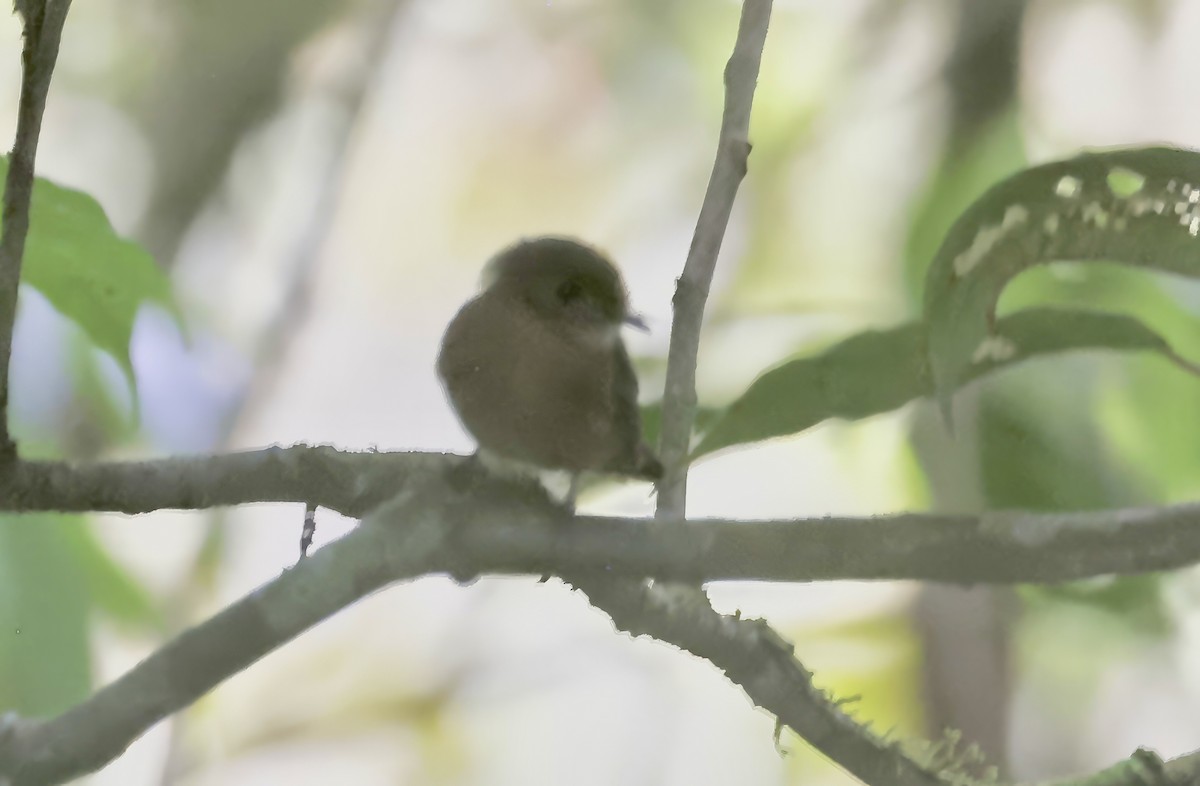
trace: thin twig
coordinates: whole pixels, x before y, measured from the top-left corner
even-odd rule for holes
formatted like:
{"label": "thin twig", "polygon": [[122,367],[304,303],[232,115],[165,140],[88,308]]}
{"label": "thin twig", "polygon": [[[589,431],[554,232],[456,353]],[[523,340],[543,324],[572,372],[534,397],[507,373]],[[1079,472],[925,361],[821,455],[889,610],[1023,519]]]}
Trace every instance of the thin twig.
{"label": "thin twig", "polygon": [[310,502],[305,502],[305,511],[299,544],[300,558],[302,559],[306,557],[311,546],[316,532],[316,518],[317,506]]}
{"label": "thin twig", "polygon": [[[588,594],[594,604],[608,611],[618,626],[632,633],[643,632],[675,643],[716,664],[758,704],[774,714],[817,749],[868,783],[936,784],[939,778],[859,726],[813,686],[810,674],[794,656],[791,647],[763,621],[752,622],[718,614],[698,586],[684,584],[646,587],[630,581],[610,581],[601,574],[570,579]],[[658,485],[657,519],[678,522],[685,518],[688,455],[697,404],[696,371],[704,312],[718,257],[740,183],[748,170],[750,115],[772,8],[772,0],[744,0],[734,49],[724,72],[725,102],[715,160],[682,274],[677,283],[665,386],[659,449],[666,473]]]}
{"label": "thin twig", "polygon": [[674,300],[674,315],[669,346],[659,450],[666,473],[658,485],[657,517],[667,519],[682,519],[685,514],[687,459],[697,403],[695,381],[701,328],[706,304],[718,256],[740,182],[746,174],[750,145],[748,140],[750,113],[772,6],[771,0],[744,0],[735,47],[724,71],[725,101],[715,160],[682,274],[678,280]]}
{"label": "thin twig", "polygon": [[10,461],[16,456],[16,447],[11,437],[8,424],[9,371],[22,261],[29,226],[35,161],[45,103],[58,53],[62,30],[71,0],[20,0],[16,5],[23,18],[22,78],[14,143],[10,156],[0,219],[0,460]]}

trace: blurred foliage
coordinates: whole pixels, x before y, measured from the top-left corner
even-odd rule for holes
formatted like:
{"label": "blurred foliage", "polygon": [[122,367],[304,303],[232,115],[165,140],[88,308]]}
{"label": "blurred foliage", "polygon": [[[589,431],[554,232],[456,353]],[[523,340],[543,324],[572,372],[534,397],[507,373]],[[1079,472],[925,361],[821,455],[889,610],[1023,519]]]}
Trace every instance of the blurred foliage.
{"label": "blurred foliage", "polygon": [[[1124,462],[1109,449],[1101,432],[1095,428],[1090,401],[1094,397],[1095,373],[1084,363],[1059,364],[1074,372],[1059,374],[1052,384],[1046,384],[1046,375],[1033,366],[984,389],[980,405],[980,445],[985,497],[998,507],[1052,511],[1103,509],[1147,502],[1145,496],[1125,470]],[[1049,411],[1056,415],[1048,422],[1041,415]]]}
{"label": "blurred foliage", "polygon": [[90,687],[90,649],[88,645],[88,614],[91,601],[84,555],[80,548],[78,520],[47,514],[0,518],[0,707],[33,716],[55,714],[87,695]]}
{"label": "blurred foliage", "polygon": [[140,421],[134,399],[112,378],[111,367],[105,368],[106,355],[102,355],[84,335],[75,333],[67,337],[66,353],[75,393],[75,403],[79,416],[76,424],[57,436],[61,454],[79,458],[93,458],[110,446],[129,444],[138,438]]}
{"label": "blurred foliage", "polygon": [[[175,303],[168,279],[147,252],[137,244],[117,236],[98,201],[83,193],[39,178],[35,182],[28,235],[22,269],[23,281],[39,290],[56,309],[80,326],[95,345],[111,355],[120,365],[136,401],[136,383],[128,350],[138,309],[144,303],[155,302],[172,312],[182,330],[183,318]],[[0,162],[0,179],[7,176],[7,157]]]}
{"label": "blurred foliage", "polygon": [[165,268],[173,268],[182,238],[209,200],[220,188],[239,144],[278,109],[294,56],[308,40],[344,13],[350,16],[367,8],[393,4],[401,0],[262,0],[249,5],[238,0],[212,0],[202,3],[175,0],[157,5],[162,23],[172,34],[146,37],[140,48],[152,53],[142,59],[140,93],[129,100],[156,155],[154,194],[138,235]]}
{"label": "blurred foliage", "polygon": [[[1026,612],[1014,632],[1014,665],[1031,695],[1042,697],[1036,709],[1049,721],[1060,727],[1072,728],[1095,718],[1094,710],[1097,688],[1111,672],[1114,664],[1127,663],[1162,634],[1160,630],[1130,623],[1138,617],[1129,611],[1141,611],[1136,607],[1092,603],[1092,598],[1076,596],[1073,591],[1050,594],[1043,588],[1026,587],[1019,590],[1026,603]],[[1137,595],[1139,590],[1148,603],[1157,604],[1157,576],[1111,581],[1111,589],[1127,595]],[[1109,582],[1093,581],[1096,589]],[[1125,588],[1131,584],[1135,587],[1133,593]]]}
{"label": "blurred foliage", "polygon": [[1072,608],[1085,607],[1090,611],[1100,612],[1103,616],[1096,618],[1104,624],[1108,635],[1113,638],[1127,637],[1130,632],[1141,636],[1160,637],[1174,630],[1174,625],[1162,596],[1161,575],[1152,574],[1143,576],[1107,577],[1079,581],[1052,587],[1021,587],[1020,592],[1032,614],[1046,608]]}
{"label": "blurred foliage", "polygon": [[1134,361],[1117,368],[1106,368],[1095,400],[1095,414],[1104,427],[1112,450],[1124,458],[1127,472],[1153,499],[1174,502],[1194,498],[1200,490],[1200,459],[1194,447],[1200,442],[1200,424],[1194,414],[1200,409],[1200,387],[1179,375],[1165,373],[1159,365]]}
{"label": "blurred foliage", "polygon": [[[1089,398],[1092,411],[1114,453],[1125,457],[1125,471],[1154,499],[1172,502],[1192,497],[1200,487],[1200,463],[1193,447],[1200,439],[1200,422],[1191,415],[1200,407],[1200,387],[1190,376],[1177,374],[1161,364],[1145,358],[1130,357],[1120,364],[1106,363],[1097,367]],[[1001,300],[1002,310],[1009,311],[1045,302],[1084,306],[1133,315],[1170,340],[1172,346],[1188,360],[1200,359],[1200,324],[1188,308],[1198,289],[1195,283],[1163,275],[1152,275],[1111,264],[1095,264],[1084,267],[1068,265],[1037,268],[1019,276],[1006,290]]]}
{"label": "blurred foliage", "polygon": [[[980,448],[986,504],[993,508],[1018,508],[1036,510],[1083,510],[1134,506],[1156,502],[1151,488],[1142,483],[1128,456],[1117,449],[1095,420],[1095,401],[1102,388],[1096,362],[1081,358],[1052,370],[1029,367],[983,390],[980,405]],[[1106,614],[1115,636],[1129,629],[1161,635],[1171,628],[1160,590],[1160,576],[1152,575],[1027,588],[1022,597],[1035,606],[1059,602],[1089,606]]]}
{"label": "blurred foliage", "polygon": [[[0,708],[35,716],[57,713],[87,695],[91,686],[90,620],[95,611],[133,630],[162,629],[163,622],[155,600],[95,539],[82,517],[39,514],[0,518]],[[93,346],[112,356],[125,378],[136,414],[137,391],[130,351],[134,322],[141,305],[154,302],[171,312],[182,330],[182,316],[175,303],[168,279],[145,250],[115,233],[103,209],[93,197],[39,178],[35,181],[28,236],[22,269],[23,282],[37,289],[64,316],[76,324],[88,343],[74,340],[83,400],[112,415],[102,419],[115,431],[132,434],[130,418],[116,415],[116,406],[101,380]],[[22,444],[24,457],[61,455],[63,446]],[[7,171],[7,158],[0,160],[0,179]]]}
{"label": "blurred foliage", "polygon": [[49,514],[0,517],[0,708],[36,716],[57,713],[88,694],[92,682],[89,634],[92,612],[97,611],[131,630],[162,629],[162,620],[155,601],[98,543],[81,517]]}

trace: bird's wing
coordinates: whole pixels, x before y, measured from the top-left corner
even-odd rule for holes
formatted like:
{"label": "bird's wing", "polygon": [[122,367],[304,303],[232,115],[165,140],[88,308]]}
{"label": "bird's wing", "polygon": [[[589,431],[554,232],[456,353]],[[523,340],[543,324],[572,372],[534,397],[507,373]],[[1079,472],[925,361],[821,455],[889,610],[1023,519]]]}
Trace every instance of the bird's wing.
{"label": "bird's wing", "polygon": [[638,403],[638,380],[623,342],[618,340],[615,345],[612,389],[613,423],[621,446],[618,470],[650,479],[658,479],[662,473],[662,467],[648,446],[643,443],[641,415]]}

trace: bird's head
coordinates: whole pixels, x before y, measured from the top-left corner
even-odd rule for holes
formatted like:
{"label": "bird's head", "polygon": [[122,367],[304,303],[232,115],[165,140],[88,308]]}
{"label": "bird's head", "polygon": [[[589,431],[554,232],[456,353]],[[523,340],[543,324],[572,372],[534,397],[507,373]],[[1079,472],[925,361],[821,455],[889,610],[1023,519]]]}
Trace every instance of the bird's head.
{"label": "bird's head", "polygon": [[540,237],[520,241],[497,254],[486,266],[482,283],[485,291],[499,296],[517,299],[541,318],[568,329],[593,331],[615,338],[622,323],[645,328],[639,316],[629,313],[626,291],[619,273],[609,260],[597,250],[569,238],[557,237]]}

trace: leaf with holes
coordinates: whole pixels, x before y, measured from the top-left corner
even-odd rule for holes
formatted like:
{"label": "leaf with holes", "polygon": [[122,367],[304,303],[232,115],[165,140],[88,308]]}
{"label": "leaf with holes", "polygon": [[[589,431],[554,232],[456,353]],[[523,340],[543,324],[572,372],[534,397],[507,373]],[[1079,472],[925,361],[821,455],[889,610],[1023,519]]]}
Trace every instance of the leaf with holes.
{"label": "leaf with holes", "polygon": [[[870,331],[849,338],[819,355],[791,360],[762,374],[741,396],[722,411],[708,416],[711,425],[693,452],[692,459],[732,446],[794,434],[831,418],[859,419],[895,409],[907,402],[934,393],[934,385],[928,360],[924,324],[915,321],[886,331]],[[1194,374],[1197,368],[1180,358],[1159,335],[1132,317],[1090,311],[1054,308],[1034,308],[998,320],[995,333],[957,381],[959,385],[990,372],[1041,355],[1073,350],[1097,348],[1156,352]]]}
{"label": "leaf with holes", "polygon": [[1161,147],[1116,150],[1089,154],[1024,170],[997,184],[975,202],[953,223],[926,275],[924,313],[928,329],[928,353],[942,414],[949,420],[951,394],[971,371],[979,356],[995,350],[995,306],[1008,281],[1030,267],[1054,261],[1106,261],[1200,277],[1200,152]]}
{"label": "leaf with holes", "polygon": [[[59,312],[79,325],[92,343],[112,356],[120,364],[132,391],[136,391],[129,349],[134,320],[140,306],[148,302],[158,303],[171,312],[182,328],[182,320],[172,296],[168,279],[147,252],[137,244],[117,236],[100,205],[88,195],[38,178],[34,185],[29,232],[22,268],[22,280],[40,291]],[[0,180],[7,175],[8,159],[0,159]]]}

